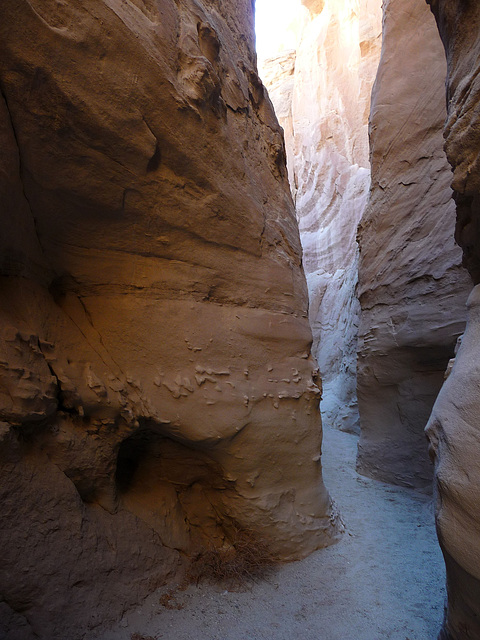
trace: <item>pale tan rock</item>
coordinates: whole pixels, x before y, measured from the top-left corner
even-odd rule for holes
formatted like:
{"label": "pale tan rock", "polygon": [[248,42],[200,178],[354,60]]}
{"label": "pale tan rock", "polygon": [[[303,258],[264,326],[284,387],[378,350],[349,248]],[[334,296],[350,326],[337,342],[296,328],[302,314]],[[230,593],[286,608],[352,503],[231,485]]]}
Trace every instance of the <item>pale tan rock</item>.
{"label": "pale tan rock", "polygon": [[480,172],[479,164],[480,142],[478,106],[480,101],[479,66],[480,38],[480,4],[473,2],[431,0],[431,4],[445,48],[448,63],[447,90],[448,115],[445,127],[446,153],[454,171],[452,185],[457,208],[456,237],[463,250],[463,261],[476,285],[469,298],[467,327],[450,373],[436,401],[427,429],[435,465],[436,515],[438,536],[446,562],[448,602],[443,630],[440,637],[444,640],[461,640],[480,636],[480,575],[479,498],[480,478],[478,417],[480,412],[478,388],[480,383],[479,360],[480,330],[479,264],[480,250],[479,224]]}
{"label": "pale tan rock", "polygon": [[269,60],[263,65],[262,74],[285,132],[289,174],[292,192],[295,196],[310,302],[309,314],[314,337],[313,351],[318,361],[324,390],[321,406],[324,421],[348,431],[358,430],[358,413],[356,399],[356,345],[359,307],[355,294],[357,275],[357,255],[356,232],[366,204],[370,182],[367,127],[371,91],[380,52],[381,34],[381,4],[370,0],[326,0],[321,2],[303,2],[306,9],[296,54],[283,55]]}
{"label": "pale tan rock", "polygon": [[413,486],[427,487],[431,484],[432,471],[423,430],[443,380],[443,375],[457,338],[464,328],[464,304],[471,286],[467,274],[460,266],[461,254],[453,239],[454,211],[450,188],[451,174],[443,149],[442,128],[445,117],[444,82],[446,67],[442,48],[429,8],[415,0],[390,0],[384,3],[383,41],[382,54],[372,97],[370,128],[372,187],[369,203],[359,229],[360,258],[358,291],[362,310],[358,350],[358,393],[361,427],[358,467],[362,473],[387,481]]}
{"label": "pale tan rock", "polygon": [[1,323],[1,418],[2,566],[0,589],[11,625],[0,629],[6,638],[14,638],[23,615],[25,635],[66,639],[117,616],[160,583],[178,573],[181,558],[206,546],[226,544],[233,525],[253,529],[281,559],[300,557],[334,540],[340,527],[321,479],[319,397],[307,315],[307,295],[298,232],[286,175],[284,143],[269,100],[255,70],[252,3],[229,3],[220,9],[207,2],[140,2],[112,0],[67,3],[7,0],[0,6],[1,141],[5,143],[0,174],[2,204]]}
{"label": "pale tan rock", "polygon": [[296,189],[295,182],[295,137],[292,109],[293,96],[295,81],[296,50],[290,50],[268,58],[262,62],[259,70],[263,81],[268,90],[269,96],[272,101],[279,124],[283,127],[286,148],[287,168],[292,194],[295,198]]}

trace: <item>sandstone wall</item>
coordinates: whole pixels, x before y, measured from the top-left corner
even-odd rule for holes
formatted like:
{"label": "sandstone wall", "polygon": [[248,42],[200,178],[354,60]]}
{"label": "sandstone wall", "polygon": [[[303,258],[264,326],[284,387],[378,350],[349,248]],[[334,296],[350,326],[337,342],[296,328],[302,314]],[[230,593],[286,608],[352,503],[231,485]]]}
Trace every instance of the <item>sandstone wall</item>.
{"label": "sandstone wall", "polygon": [[295,177],[296,173],[295,144],[295,134],[292,107],[295,79],[296,50],[288,50],[260,62],[260,73],[274,107],[277,119],[283,130],[286,148],[287,168],[291,191],[294,198],[296,193]]}
{"label": "sandstone wall", "polygon": [[360,257],[358,293],[362,309],[358,351],[358,396],[361,426],[358,467],[362,473],[388,481],[412,486],[429,486],[432,472],[423,430],[442,382],[445,368],[464,325],[464,305],[471,286],[468,275],[460,266],[461,252],[454,242],[454,206],[450,191],[451,174],[443,149],[442,127],[445,117],[444,83],[446,68],[442,46],[427,6],[416,0],[390,0],[384,3],[383,43],[380,64],[372,96],[370,131],[372,182],[370,200],[359,230]]}
{"label": "sandstone wall", "polygon": [[372,0],[327,0],[323,2],[304,2],[306,9],[296,54],[284,55],[268,61],[263,74],[286,137],[289,173],[292,191],[295,197],[310,299],[310,317],[314,338],[314,353],[318,361],[324,389],[321,407],[324,421],[344,430],[354,431],[358,429],[358,414],[356,398],[356,348],[359,308],[355,293],[358,260],[356,238],[357,227],[366,205],[370,182],[368,151],[368,117],[371,91],[380,52],[381,34],[381,10],[379,2]]}
{"label": "sandstone wall", "polygon": [[448,64],[447,87],[448,116],[445,128],[446,152],[454,171],[452,186],[457,206],[456,237],[463,250],[463,259],[476,285],[468,301],[469,314],[467,328],[450,374],[437,399],[427,429],[430,440],[432,457],[435,461],[436,515],[439,540],[446,560],[448,601],[442,640],[453,640],[480,637],[480,499],[479,395],[480,373],[480,294],[478,284],[480,280],[480,167],[479,163],[480,151],[479,103],[480,99],[480,5],[474,2],[431,0],[431,4],[445,48]]}
{"label": "sandstone wall", "polygon": [[178,571],[183,558],[206,546],[228,546],[232,528],[249,528],[266,539],[279,558],[299,557],[331,541],[338,528],[321,477],[318,399],[299,237],[286,176],[284,142],[269,100],[256,73],[252,2],[87,0],[75,3],[4,0],[0,6],[1,278],[0,407],[1,505],[0,635],[5,638],[69,638],[110,619]]}

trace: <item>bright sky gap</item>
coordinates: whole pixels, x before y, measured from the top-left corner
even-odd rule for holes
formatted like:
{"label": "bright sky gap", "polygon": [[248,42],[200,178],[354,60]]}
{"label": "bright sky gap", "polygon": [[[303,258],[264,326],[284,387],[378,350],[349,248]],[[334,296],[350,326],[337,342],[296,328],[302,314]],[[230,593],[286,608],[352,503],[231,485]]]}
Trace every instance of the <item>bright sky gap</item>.
{"label": "bright sky gap", "polygon": [[256,0],[256,43],[258,58],[261,60],[274,55],[281,51],[292,49],[296,48],[296,23],[298,22],[302,5],[300,0]]}

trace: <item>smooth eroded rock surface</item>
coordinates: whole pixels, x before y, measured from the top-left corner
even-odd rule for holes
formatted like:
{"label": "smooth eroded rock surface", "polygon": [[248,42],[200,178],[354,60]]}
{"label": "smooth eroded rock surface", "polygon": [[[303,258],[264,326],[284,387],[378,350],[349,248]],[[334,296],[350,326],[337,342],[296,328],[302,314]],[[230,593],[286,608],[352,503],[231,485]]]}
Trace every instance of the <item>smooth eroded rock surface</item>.
{"label": "smooth eroded rock surface", "polygon": [[480,485],[480,465],[478,461],[479,441],[478,417],[480,413],[480,401],[478,390],[480,375],[480,286],[476,285],[468,301],[469,313],[467,327],[450,373],[436,401],[426,430],[430,441],[430,452],[435,464],[436,506],[436,520],[439,539],[445,559],[447,574],[448,607],[445,624],[446,637],[458,640],[478,637],[480,633],[480,545],[479,540],[480,518],[478,493]]}
{"label": "smooth eroded rock surface", "polygon": [[339,530],[321,476],[318,395],[307,314],[307,291],[301,264],[301,248],[286,174],[284,144],[272,107],[255,70],[252,3],[86,0],[76,3],[5,0],[0,7],[0,190],[2,204],[0,390],[1,523],[0,636],[7,638],[78,638],[84,630],[117,617],[143,595],[178,572],[182,559],[205,547],[228,545],[232,529],[249,528],[267,541],[280,558],[300,557],[332,540]]}
{"label": "smooth eroded rock surface", "polygon": [[471,287],[468,275],[461,267],[461,253],[454,241],[454,204],[451,198],[451,173],[443,149],[442,127],[445,117],[444,83],[446,68],[442,46],[428,7],[414,0],[390,0],[384,3],[383,41],[380,64],[372,96],[370,127],[372,186],[369,203],[359,229],[360,259],[358,292],[362,310],[358,350],[358,394],[361,428],[358,467],[361,472],[380,479],[409,486],[429,487],[432,475],[424,429],[458,336],[463,331],[465,315],[464,305]]}
{"label": "smooth eroded rock surface", "polygon": [[435,461],[435,482],[437,502],[437,529],[447,568],[448,604],[442,638],[453,640],[480,637],[480,498],[479,390],[480,380],[479,358],[480,338],[480,296],[478,284],[480,280],[480,131],[479,123],[480,85],[480,5],[474,2],[431,0],[430,4],[444,44],[448,63],[447,88],[448,115],[445,127],[446,152],[453,169],[453,187],[457,210],[456,237],[463,250],[463,260],[476,285],[468,301],[469,314],[467,328],[450,374],[440,393],[431,416],[427,430],[431,444],[432,457]]}
{"label": "smooth eroded rock surface", "polygon": [[366,206],[370,183],[370,172],[368,152],[368,119],[371,92],[380,53],[381,35],[381,6],[376,0],[325,0],[325,2],[303,2],[306,9],[296,52],[282,55],[267,61],[262,72],[281,124],[285,131],[290,182],[295,198],[310,300],[310,317],[314,338],[313,352],[318,361],[324,389],[321,407],[324,421],[346,431],[358,431],[358,411],[356,397],[356,353],[359,307],[355,292],[358,264],[357,227]]}

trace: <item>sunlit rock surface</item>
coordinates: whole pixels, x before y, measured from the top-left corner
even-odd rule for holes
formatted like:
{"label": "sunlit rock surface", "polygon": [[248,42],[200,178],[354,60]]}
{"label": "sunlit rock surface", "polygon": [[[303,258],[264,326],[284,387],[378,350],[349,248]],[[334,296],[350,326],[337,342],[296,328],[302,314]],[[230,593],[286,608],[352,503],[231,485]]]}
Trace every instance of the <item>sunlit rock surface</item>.
{"label": "sunlit rock surface", "polygon": [[0,417],[1,505],[0,636],[9,640],[36,637],[65,640],[112,618],[178,571],[183,558],[201,547],[228,544],[229,533],[240,526],[261,535],[280,558],[300,557],[334,539],[338,528],[321,478],[319,396],[307,316],[307,296],[298,231],[286,175],[284,143],[269,100],[255,70],[252,2],[144,2],[111,0],[68,3],[6,0],[0,5],[1,275],[1,413]]}
{"label": "sunlit rock surface", "polygon": [[293,105],[292,105],[295,81],[296,50],[288,50],[262,61],[260,69],[262,80],[268,90],[268,94],[272,101],[278,121],[283,129],[286,148],[288,174],[290,181],[291,190],[294,197],[296,192],[295,181],[296,168],[293,112]]}
{"label": "sunlit rock surface", "polygon": [[431,0],[431,4],[445,48],[448,63],[447,90],[448,115],[445,128],[446,151],[454,172],[452,185],[457,206],[456,237],[463,250],[463,259],[476,285],[469,299],[468,306],[469,312],[467,328],[450,374],[436,401],[427,430],[435,463],[436,509],[438,535],[446,561],[448,601],[442,640],[461,640],[480,637],[480,436],[479,426],[480,404],[480,293],[479,289],[480,275],[480,136],[479,115],[480,93],[480,5],[475,2],[461,2],[457,0]]}
{"label": "sunlit rock surface", "polygon": [[370,183],[368,151],[368,119],[371,90],[380,53],[381,35],[381,3],[371,0],[327,0],[323,2],[304,2],[305,12],[296,53],[284,54],[267,61],[262,72],[281,124],[285,131],[290,182],[295,197],[310,299],[310,319],[314,336],[314,353],[318,361],[324,387],[322,413],[324,421],[344,430],[353,431],[358,430],[358,414],[356,398],[356,349],[359,307],[355,294],[357,278],[358,252],[356,241],[357,227],[366,205]]}
{"label": "sunlit rock surface", "polygon": [[361,472],[380,479],[410,486],[430,486],[432,475],[424,429],[457,338],[464,328],[465,304],[471,285],[468,275],[461,267],[461,252],[454,242],[455,207],[451,197],[451,173],[443,149],[442,125],[445,119],[444,83],[446,68],[444,52],[434,22],[427,6],[414,0],[390,0],[385,2],[382,55],[373,93],[370,121],[372,184],[370,200],[359,230],[360,259],[358,292],[362,310],[358,349],[358,396],[361,425],[358,466]]}

